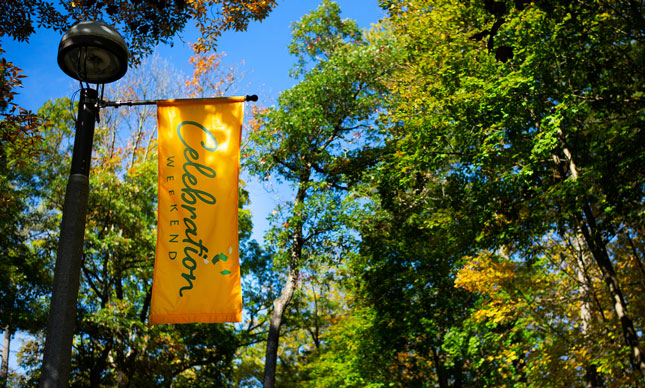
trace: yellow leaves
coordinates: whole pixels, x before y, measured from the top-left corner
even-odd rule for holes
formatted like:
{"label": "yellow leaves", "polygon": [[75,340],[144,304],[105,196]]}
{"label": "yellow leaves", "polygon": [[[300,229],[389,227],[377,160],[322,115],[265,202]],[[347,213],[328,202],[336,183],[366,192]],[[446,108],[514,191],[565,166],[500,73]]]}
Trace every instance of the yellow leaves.
{"label": "yellow leaves", "polygon": [[[206,77],[213,72],[216,72],[219,68],[224,54],[218,53],[208,55],[195,53],[189,60],[194,69],[191,78],[186,83],[187,88],[190,90],[190,96],[193,97],[203,95],[205,87],[204,83],[207,82]],[[212,83],[216,90],[222,85],[224,81],[221,78]]]}
{"label": "yellow leaves", "polygon": [[606,21],[612,19],[612,17],[609,13],[605,12],[605,13],[600,14],[596,17],[598,21]]}
{"label": "yellow leaves", "polygon": [[518,359],[519,358],[517,354],[513,351],[509,350],[506,350],[503,352],[504,354],[505,361],[510,362],[511,362]]}
{"label": "yellow leaves", "polygon": [[458,273],[455,282],[455,286],[463,288],[472,292],[483,293],[491,295],[497,292],[504,284],[512,282],[515,277],[515,263],[505,261],[493,262],[493,256],[489,253],[485,253],[469,261]]}
{"label": "yellow leaves", "polygon": [[[268,112],[267,108],[260,107],[259,105],[255,104],[251,106],[251,118],[246,125],[249,131],[257,133],[261,131],[263,125],[263,121],[262,116]],[[275,135],[279,132],[278,128],[273,127],[270,131],[271,135]]]}
{"label": "yellow leaves", "polygon": [[[505,364],[513,361],[519,359],[519,357],[515,350],[508,348],[499,353],[490,355],[485,359],[490,362],[497,361],[501,361]],[[503,371],[504,368],[500,366],[499,371]]]}
{"label": "yellow leaves", "polygon": [[484,294],[491,298],[489,302],[482,306],[473,313],[473,318],[478,321],[488,320],[494,323],[498,323],[515,318],[519,311],[526,307],[526,302],[509,294],[515,287],[514,283],[517,277],[517,264],[497,257],[487,252],[483,252],[480,256],[470,258],[464,266],[457,274],[455,282],[455,287],[463,288],[471,292]]}
{"label": "yellow leaves", "polygon": [[476,321],[480,321],[489,320],[494,323],[500,323],[504,321],[512,318],[515,316],[516,306],[511,303],[506,303],[502,301],[493,301],[484,308],[480,308],[473,313],[473,317]]}

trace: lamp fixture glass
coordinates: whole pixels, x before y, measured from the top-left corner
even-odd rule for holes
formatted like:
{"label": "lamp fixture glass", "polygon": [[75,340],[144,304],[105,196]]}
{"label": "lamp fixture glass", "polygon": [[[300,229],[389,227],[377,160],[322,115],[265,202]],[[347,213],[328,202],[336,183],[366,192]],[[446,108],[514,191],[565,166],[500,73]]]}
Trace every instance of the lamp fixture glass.
{"label": "lamp fixture glass", "polygon": [[59,67],[68,75],[75,79],[89,83],[103,84],[113,82],[119,79],[126,73],[129,54],[127,47],[123,38],[113,27],[101,22],[86,21],[75,24],[64,34],[59,45],[58,58]]}

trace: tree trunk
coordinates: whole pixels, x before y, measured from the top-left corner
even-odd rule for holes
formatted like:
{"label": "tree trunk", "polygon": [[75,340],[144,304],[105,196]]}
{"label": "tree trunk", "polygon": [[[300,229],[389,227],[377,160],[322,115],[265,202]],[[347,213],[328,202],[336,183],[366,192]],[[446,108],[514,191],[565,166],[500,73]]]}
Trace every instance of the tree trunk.
{"label": "tree trunk", "polygon": [[645,363],[639,343],[639,339],[634,327],[633,322],[628,313],[627,305],[622,292],[619,281],[608,253],[604,242],[596,226],[595,219],[589,206],[584,204],[584,219],[579,215],[582,233],[596,263],[600,269],[604,280],[611,296],[614,310],[621,324],[624,339],[626,344],[630,349],[630,356],[632,367],[637,374],[642,378],[645,376]]}
{"label": "tree trunk", "polygon": [[437,350],[433,345],[431,349],[436,372],[437,374],[438,383],[440,388],[449,388],[448,381],[448,376],[446,375],[446,371],[443,364],[442,360],[441,360]]}
{"label": "tree trunk", "polygon": [[97,387],[101,385],[103,375],[106,369],[108,364],[108,360],[111,350],[113,346],[111,341],[108,342],[98,358],[94,363],[93,366],[89,372],[89,386],[93,387]]}
{"label": "tree trunk", "polygon": [[275,378],[277,366],[277,355],[279,344],[280,328],[282,319],[287,306],[292,297],[296,287],[298,272],[296,268],[291,268],[284,288],[280,297],[274,301],[274,308],[271,317],[266,350],[264,374],[263,388],[273,388],[275,385]]}
{"label": "tree trunk", "polygon": [[[630,349],[630,357],[633,370],[641,378],[645,377],[645,363],[639,343],[639,339],[627,310],[627,305],[622,292],[620,284],[607,250],[606,244],[598,227],[591,206],[586,200],[582,200],[582,212],[576,215],[576,221],[595,262],[598,266],[611,296],[614,310],[621,323],[625,343]],[[565,156],[571,180],[576,181],[578,177],[578,172],[572,154],[564,142],[563,132],[559,130],[562,141],[562,150]],[[561,159],[553,153],[553,158],[557,166],[562,168]]]}
{"label": "tree trunk", "polygon": [[0,368],[0,386],[6,387],[8,375],[8,369],[10,350],[11,331],[8,325],[4,327],[4,340],[2,354],[2,362]]}
{"label": "tree trunk", "polygon": [[[583,298],[581,301],[580,314],[583,335],[587,344],[589,331],[592,323],[592,312],[591,301],[593,298],[593,291],[591,283],[586,273],[586,269],[587,261],[583,250],[584,240],[578,235],[574,236],[575,258],[575,263],[574,268]],[[585,388],[601,388],[605,386],[600,375],[597,371],[595,366],[587,361],[584,366],[585,370],[584,381],[585,379]]]}
{"label": "tree trunk", "polygon": [[287,306],[291,300],[296,288],[302,254],[303,240],[303,227],[302,206],[306,197],[310,174],[309,170],[300,174],[298,193],[297,192],[293,207],[294,211],[293,220],[294,220],[288,277],[285,285],[279,298],[274,301],[274,308],[271,317],[266,349],[263,388],[274,388],[277,365],[277,356],[279,344],[280,328],[283,316]]}

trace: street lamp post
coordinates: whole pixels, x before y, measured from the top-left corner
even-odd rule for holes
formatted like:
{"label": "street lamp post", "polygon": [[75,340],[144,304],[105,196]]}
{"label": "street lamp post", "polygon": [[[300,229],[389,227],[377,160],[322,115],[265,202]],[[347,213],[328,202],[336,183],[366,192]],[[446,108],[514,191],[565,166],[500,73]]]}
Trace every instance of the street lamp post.
{"label": "street lamp post", "polygon": [[[61,39],[58,55],[58,64],[65,73],[81,82],[81,91],[70,175],[66,189],[57,255],[54,273],[54,286],[50,307],[40,383],[40,388],[67,388],[71,363],[71,353],[76,316],[76,312],[89,190],[89,176],[94,128],[99,109],[98,98],[98,85],[116,81],[122,77],[127,70],[128,52],[125,42],[115,29],[102,22],[82,22],[74,25]],[[97,84],[97,89],[90,88],[89,83]]]}

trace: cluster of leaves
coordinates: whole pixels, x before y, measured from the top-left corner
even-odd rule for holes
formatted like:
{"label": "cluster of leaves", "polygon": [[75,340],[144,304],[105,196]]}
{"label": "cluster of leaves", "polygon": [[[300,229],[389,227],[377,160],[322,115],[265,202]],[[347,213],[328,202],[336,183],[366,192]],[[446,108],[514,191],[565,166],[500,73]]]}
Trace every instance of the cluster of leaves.
{"label": "cluster of leaves", "polygon": [[[211,69],[218,68],[222,68],[222,60],[225,55],[221,53],[204,54],[197,53],[189,59],[194,68],[192,76],[186,83],[186,87],[188,88],[190,97],[204,98],[205,97],[222,97],[230,95],[235,95],[234,87],[239,84],[243,76],[234,67],[229,65],[225,72],[213,73]],[[205,92],[208,92],[208,96],[206,96]]]}

